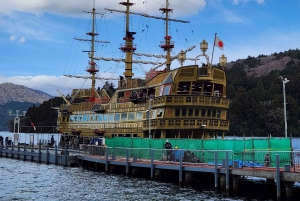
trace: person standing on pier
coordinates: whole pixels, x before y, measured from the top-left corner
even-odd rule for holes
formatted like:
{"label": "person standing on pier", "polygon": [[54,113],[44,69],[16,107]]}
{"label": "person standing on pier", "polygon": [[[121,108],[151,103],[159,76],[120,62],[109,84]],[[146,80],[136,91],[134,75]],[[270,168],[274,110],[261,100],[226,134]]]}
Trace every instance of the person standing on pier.
{"label": "person standing on pier", "polygon": [[165,148],[166,149],[167,149],[166,153],[167,151],[167,161],[171,161],[172,159],[172,149],[171,151],[172,147],[172,144],[167,140],[166,139]]}
{"label": "person standing on pier", "polygon": [[270,160],[271,160],[269,155],[268,152],[265,156],[264,161],[264,165],[267,167],[271,166],[270,165]]}

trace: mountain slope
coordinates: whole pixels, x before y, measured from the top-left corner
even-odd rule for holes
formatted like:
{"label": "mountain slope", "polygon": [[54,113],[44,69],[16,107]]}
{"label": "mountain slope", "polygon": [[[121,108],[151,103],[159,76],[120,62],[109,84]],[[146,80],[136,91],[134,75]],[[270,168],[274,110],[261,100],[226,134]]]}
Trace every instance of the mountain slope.
{"label": "mountain slope", "polygon": [[0,84],[0,105],[3,105],[11,101],[22,102],[38,103],[42,103],[47,100],[48,100],[53,97],[52,96],[48,94],[41,91],[36,90],[20,85],[18,85],[10,83],[2,83],[4,84]]}

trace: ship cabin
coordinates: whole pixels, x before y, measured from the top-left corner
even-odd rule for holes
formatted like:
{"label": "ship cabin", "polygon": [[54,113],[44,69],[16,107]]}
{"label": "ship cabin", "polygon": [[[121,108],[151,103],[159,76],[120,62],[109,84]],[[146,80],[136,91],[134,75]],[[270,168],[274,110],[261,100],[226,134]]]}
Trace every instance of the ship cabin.
{"label": "ship cabin", "polygon": [[113,94],[104,89],[97,91],[100,96],[92,101],[88,99],[92,91],[84,90],[79,92],[73,89],[73,96],[77,93],[78,99],[86,97],[85,101],[73,103],[68,107],[68,114],[63,113],[59,114],[58,124],[58,129],[64,132],[71,132],[74,130],[80,130],[80,135],[85,136],[122,137],[157,138],[216,138],[218,135],[224,137],[225,133],[229,128],[229,122],[227,119],[227,111],[229,107],[229,100],[226,96],[226,78],[224,70],[218,67],[214,67],[210,65],[204,65],[200,67],[197,65],[191,65],[182,67],[168,71],[151,71],[147,74],[146,79],[128,79],[121,77],[118,83],[118,88]]}

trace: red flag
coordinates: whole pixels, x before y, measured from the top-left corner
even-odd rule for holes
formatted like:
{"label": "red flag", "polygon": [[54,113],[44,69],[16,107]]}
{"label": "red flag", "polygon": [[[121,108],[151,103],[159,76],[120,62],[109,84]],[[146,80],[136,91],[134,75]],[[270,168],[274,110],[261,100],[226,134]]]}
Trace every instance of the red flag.
{"label": "red flag", "polygon": [[214,46],[215,45],[216,46],[222,50],[223,50],[224,44],[222,40],[220,40],[216,35],[215,40]]}
{"label": "red flag", "polygon": [[34,130],[36,130],[35,126],[32,122],[31,125],[32,126]]}

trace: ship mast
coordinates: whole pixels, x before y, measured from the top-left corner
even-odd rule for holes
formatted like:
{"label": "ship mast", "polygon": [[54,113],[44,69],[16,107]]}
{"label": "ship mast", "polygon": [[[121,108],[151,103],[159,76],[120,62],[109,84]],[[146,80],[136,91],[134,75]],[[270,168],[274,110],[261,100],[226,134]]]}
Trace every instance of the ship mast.
{"label": "ship mast", "polygon": [[97,67],[96,69],[96,64],[94,61],[95,43],[95,36],[99,35],[96,33],[95,32],[95,2],[94,0],[94,5],[92,11],[92,31],[87,33],[87,35],[91,36],[91,51],[89,55],[90,59],[89,66],[86,71],[90,73],[92,82],[91,91],[91,101],[94,101],[95,99],[95,74],[99,71]]}
{"label": "ship mast", "polygon": [[[124,74],[126,79],[131,79],[134,74],[132,72],[132,64],[135,63],[151,64],[158,65],[153,62],[139,61],[132,60],[132,55],[140,53],[135,53],[136,46],[133,42],[134,38],[133,36],[137,32],[129,32],[129,18],[130,14],[143,16],[144,17],[164,20],[166,24],[165,34],[164,41],[162,41],[160,47],[166,51],[168,55],[163,56],[159,56],[155,55],[154,57],[166,58],[166,62],[159,63],[160,66],[166,64],[166,71],[170,71],[171,60],[175,59],[170,56],[172,48],[174,48],[174,41],[171,41],[171,36],[168,35],[169,21],[179,22],[184,23],[189,23],[189,21],[180,20],[174,19],[169,18],[169,12],[171,12],[174,10],[169,8],[169,2],[170,1],[166,0],[166,7],[158,9],[167,15],[164,17],[159,17],[150,15],[143,13],[130,12],[130,6],[134,5],[134,3],[130,3],[130,0],[126,0],[128,1],[119,3],[120,4],[126,6],[126,11],[117,10],[113,9],[106,8],[104,9],[113,12],[126,13],[126,36],[122,39],[126,42],[119,48],[126,53],[125,66],[125,70]],[[110,60],[118,62],[123,61],[122,59],[115,59],[100,57],[95,57],[96,60]],[[139,54],[142,55],[147,56],[147,54],[143,54]]]}
{"label": "ship mast", "polygon": [[171,60],[170,53],[172,49],[173,47],[174,49],[174,42],[172,41],[171,40],[172,37],[168,35],[169,21],[169,12],[172,12],[173,9],[170,9],[169,6],[169,2],[170,1],[166,0],[166,6],[167,7],[158,9],[161,10],[166,15],[165,20],[166,25],[165,34],[166,32],[164,39],[166,40],[159,46],[167,52],[166,70],[166,71],[170,71]]}
{"label": "ship mast", "polygon": [[129,29],[129,24],[130,10],[130,6],[134,5],[134,3],[130,3],[130,0],[127,0],[127,2],[120,2],[119,4],[126,6],[126,36],[122,39],[126,42],[120,48],[122,51],[126,53],[125,70],[124,75],[126,79],[132,79],[132,77],[134,74],[132,72],[132,54],[136,49],[135,45],[133,43],[134,38],[133,35],[137,33],[135,32],[130,32]]}

